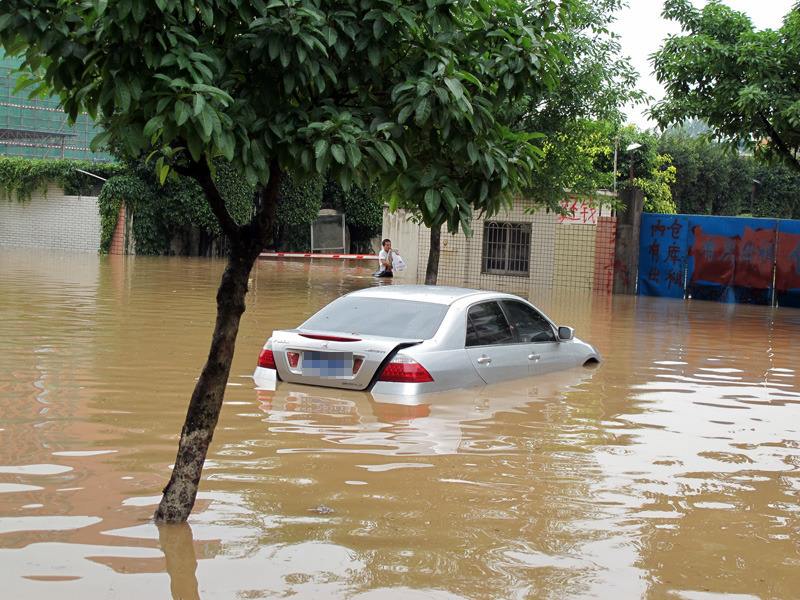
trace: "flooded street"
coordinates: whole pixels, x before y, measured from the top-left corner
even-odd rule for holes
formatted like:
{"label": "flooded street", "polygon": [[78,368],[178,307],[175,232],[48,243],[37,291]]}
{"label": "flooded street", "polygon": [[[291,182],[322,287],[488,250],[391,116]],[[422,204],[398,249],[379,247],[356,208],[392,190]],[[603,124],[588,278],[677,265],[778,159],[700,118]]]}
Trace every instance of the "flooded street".
{"label": "flooded street", "polygon": [[215,309],[213,299],[224,263],[205,259],[91,256],[2,249],[0,253],[0,578],[3,598],[352,598],[363,599],[670,598],[705,600],[720,598],[797,598],[800,591],[800,310],[531,290],[523,295],[602,352],[604,364],[506,384],[425,396],[423,404],[401,405],[360,393],[281,384],[275,392],[255,391],[251,377],[262,343],[273,329],[292,327],[342,293],[374,284],[371,263],[260,261],[255,270],[223,410],[204,471],[199,498],[188,525],[156,527],[150,519],[169,475],[190,394],[207,354]]}

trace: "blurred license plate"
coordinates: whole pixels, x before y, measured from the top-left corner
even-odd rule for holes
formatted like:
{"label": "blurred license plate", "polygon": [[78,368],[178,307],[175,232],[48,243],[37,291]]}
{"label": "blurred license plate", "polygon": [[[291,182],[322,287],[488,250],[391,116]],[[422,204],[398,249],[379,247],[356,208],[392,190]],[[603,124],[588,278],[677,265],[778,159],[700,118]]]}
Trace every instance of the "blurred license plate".
{"label": "blurred license plate", "polygon": [[303,351],[302,370],[303,374],[322,377],[352,377],[353,373],[353,356],[352,352],[331,352]]}

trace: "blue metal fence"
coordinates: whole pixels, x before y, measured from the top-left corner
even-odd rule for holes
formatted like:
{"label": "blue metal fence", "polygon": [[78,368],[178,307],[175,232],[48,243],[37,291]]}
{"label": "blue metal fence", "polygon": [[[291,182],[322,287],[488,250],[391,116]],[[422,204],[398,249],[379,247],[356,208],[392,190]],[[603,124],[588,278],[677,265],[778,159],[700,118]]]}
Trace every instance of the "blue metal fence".
{"label": "blue metal fence", "polygon": [[800,221],[730,217],[652,214],[646,213],[641,219],[638,289],[640,295],[711,300],[715,301],[790,306],[800,306]]}

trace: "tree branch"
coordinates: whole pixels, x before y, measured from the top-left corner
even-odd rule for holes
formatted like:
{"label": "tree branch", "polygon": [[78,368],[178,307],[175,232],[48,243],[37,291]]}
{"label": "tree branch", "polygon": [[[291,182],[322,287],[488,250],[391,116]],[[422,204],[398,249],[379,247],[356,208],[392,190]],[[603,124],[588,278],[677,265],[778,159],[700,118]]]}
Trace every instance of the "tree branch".
{"label": "tree branch", "polygon": [[260,232],[266,233],[267,229],[275,222],[277,211],[277,202],[280,191],[280,187],[282,178],[282,174],[278,161],[274,160],[270,164],[270,177],[268,183],[263,189],[259,191],[259,205],[252,221]]}
{"label": "tree branch", "polygon": [[202,160],[198,162],[191,161],[188,166],[173,166],[173,169],[180,174],[192,178],[199,184],[205,195],[211,209],[220,225],[223,232],[230,238],[234,238],[240,233],[240,227],[231,216],[227,209],[224,199],[221,194],[214,181],[207,163]]}
{"label": "tree branch", "polygon": [[797,157],[787,145],[763,113],[759,112],[758,114],[769,134],[771,139],[777,146],[781,154],[787,158],[792,166],[798,171],[800,171],[800,161]]}

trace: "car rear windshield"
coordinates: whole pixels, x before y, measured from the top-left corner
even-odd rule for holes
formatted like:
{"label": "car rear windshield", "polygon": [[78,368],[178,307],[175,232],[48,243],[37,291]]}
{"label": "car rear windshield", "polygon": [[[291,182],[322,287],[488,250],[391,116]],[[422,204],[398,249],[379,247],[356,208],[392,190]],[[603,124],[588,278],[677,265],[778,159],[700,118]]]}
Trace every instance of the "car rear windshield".
{"label": "car rear windshield", "polygon": [[448,305],[398,299],[384,299],[364,297],[343,297],[331,303],[302,324],[300,328],[317,332],[330,332],[414,339],[429,339],[436,333],[448,309]]}

